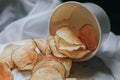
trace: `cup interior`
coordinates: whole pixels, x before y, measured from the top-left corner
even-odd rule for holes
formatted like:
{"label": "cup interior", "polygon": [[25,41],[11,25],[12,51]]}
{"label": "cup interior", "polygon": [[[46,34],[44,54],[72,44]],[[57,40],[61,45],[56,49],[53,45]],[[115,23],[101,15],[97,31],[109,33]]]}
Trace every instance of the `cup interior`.
{"label": "cup interior", "polygon": [[85,6],[81,4],[83,3],[69,2],[68,3],[64,3],[58,6],[53,12],[50,19],[49,29],[50,31],[50,35],[55,35],[57,29],[61,28],[62,27],[68,26],[74,33],[77,33],[80,28],[85,25],[88,24],[92,25],[92,26],[94,29],[97,36],[98,44],[98,46],[94,52],[90,55],[83,59],[82,59],[83,61],[86,60],[90,59],[93,55],[94,56],[98,49],[101,41],[100,42],[101,38],[101,31],[99,23],[96,18],[93,14],[93,13],[89,11],[86,7],[83,7]]}

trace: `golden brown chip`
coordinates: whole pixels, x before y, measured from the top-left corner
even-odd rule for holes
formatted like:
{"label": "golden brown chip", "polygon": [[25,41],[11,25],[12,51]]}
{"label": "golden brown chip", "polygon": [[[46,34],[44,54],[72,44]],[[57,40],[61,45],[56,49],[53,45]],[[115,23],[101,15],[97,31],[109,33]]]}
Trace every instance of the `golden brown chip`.
{"label": "golden brown chip", "polygon": [[9,67],[9,68],[13,68],[14,66],[14,64],[11,57],[14,51],[15,50],[19,47],[18,46],[11,44],[10,44],[6,46],[3,51],[1,55],[0,56],[0,62],[6,63]]}
{"label": "golden brown chip", "polygon": [[36,46],[33,40],[32,42],[30,42],[28,43],[16,50],[14,52],[12,55],[12,59],[19,70],[30,70],[34,68],[32,67],[36,64],[37,58],[37,53],[35,51]]}
{"label": "golden brown chip", "polygon": [[[58,58],[54,56],[50,55],[52,56],[48,55],[43,55],[41,56],[40,54],[38,62],[34,68],[32,72],[34,73],[39,67],[39,65],[43,64],[44,66],[44,62],[46,64],[45,62],[50,61],[55,61],[56,63],[56,61],[61,63],[64,67],[66,72],[66,77],[68,77],[70,73],[70,71],[72,64],[72,60],[69,58]],[[49,64],[49,63],[48,62],[48,64]]]}
{"label": "golden brown chip", "polygon": [[78,49],[78,50],[71,51],[65,50],[60,50],[58,51],[66,55],[70,58],[77,59],[81,58],[87,54],[89,54],[90,50],[84,50],[86,51],[82,50]]}
{"label": "golden brown chip", "polygon": [[37,46],[42,53],[45,54],[46,52],[46,46],[47,48],[46,40],[40,39],[34,39],[35,43],[36,41]]}
{"label": "golden brown chip", "polygon": [[59,58],[52,56],[54,55],[39,55],[38,63],[40,60],[40,62],[45,61],[49,61],[53,60],[57,61],[58,59]]}
{"label": "golden brown chip", "polygon": [[[89,50],[85,50],[87,49],[84,47],[79,47],[78,45],[74,45],[67,42],[64,41],[66,40],[61,39],[57,36],[56,35],[54,39],[55,41],[56,48],[59,52],[59,53],[63,54],[69,57],[69,58],[73,58],[77,59],[82,57],[89,53]],[[84,44],[83,46],[85,46]]]}
{"label": "golden brown chip", "polygon": [[36,70],[37,71],[38,68],[39,70],[39,64],[41,64],[41,61],[43,63],[47,61],[55,60],[56,62],[56,58],[53,57],[48,55],[40,55],[39,53],[38,58],[38,60],[32,71],[33,74]]}
{"label": "golden brown chip", "polygon": [[50,55],[50,57],[52,52],[49,45],[50,44],[47,44],[46,51],[46,53],[45,53],[47,56]]}
{"label": "golden brown chip", "polygon": [[0,61],[0,80],[13,80],[13,76],[10,69],[9,68],[5,63],[1,63]]}
{"label": "golden brown chip", "polygon": [[47,67],[54,67],[61,73],[63,77],[65,77],[66,71],[64,65],[59,62],[55,61],[56,60],[47,61],[43,60],[45,61],[39,62],[37,63],[34,68],[32,72],[33,73],[34,73],[40,68],[49,66]]}
{"label": "golden brown chip", "polygon": [[31,78],[29,79],[32,80],[39,80],[37,79],[42,80],[65,80],[62,76],[61,74],[56,68],[52,67],[44,67],[39,69],[34,73],[33,73]]}
{"label": "golden brown chip", "polygon": [[58,43],[58,46],[60,50],[66,50],[71,51],[79,49],[79,48],[82,46],[78,45],[71,44],[62,39],[60,39]]}
{"label": "golden brown chip", "polygon": [[83,40],[86,44],[89,50],[94,51],[97,47],[98,43],[98,39],[96,33],[96,32],[92,26],[92,25],[87,24],[85,25],[79,30],[77,34],[79,38]]}
{"label": "golden brown chip", "polygon": [[81,45],[79,46],[85,48],[85,47],[77,36],[67,27],[62,27],[64,28],[61,28],[56,31],[56,35],[64,40],[69,43],[75,45]]}
{"label": "golden brown chip", "polygon": [[60,58],[63,58],[68,57],[59,52],[58,51],[56,47],[54,39],[51,39],[49,44],[52,51],[53,55]]}
{"label": "golden brown chip", "polygon": [[72,60],[69,58],[62,58],[64,59],[59,59],[59,63],[60,62],[64,65],[66,72],[66,76],[67,78],[70,74],[70,72],[72,65]]}

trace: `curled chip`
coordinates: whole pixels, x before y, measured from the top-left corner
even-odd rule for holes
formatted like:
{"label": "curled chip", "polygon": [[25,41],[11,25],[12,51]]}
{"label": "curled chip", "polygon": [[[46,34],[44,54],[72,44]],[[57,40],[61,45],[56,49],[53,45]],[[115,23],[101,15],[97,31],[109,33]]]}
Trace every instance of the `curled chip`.
{"label": "curled chip", "polygon": [[42,53],[45,54],[46,52],[46,46],[47,48],[46,40],[40,39],[34,39],[35,43],[36,41],[37,46]]}
{"label": "curled chip", "polygon": [[[57,46],[58,46],[60,50],[67,50],[71,51],[79,49],[81,46],[79,45],[72,44],[67,42],[63,39],[59,37],[56,35],[54,39],[55,39],[56,45]],[[83,47],[83,49],[84,49],[84,48]]]}
{"label": "curled chip", "polygon": [[69,58],[61,58],[63,59],[58,59],[60,63],[61,62],[64,66],[66,71],[66,76],[67,78],[70,74],[70,72],[72,65],[72,60]]}
{"label": "curled chip", "polygon": [[55,43],[54,38],[52,38],[51,40],[50,38],[49,44],[53,55],[59,58],[64,58],[68,56],[64,56],[66,55],[60,53],[57,49]]}
{"label": "curled chip", "polygon": [[81,50],[77,49],[79,50],[70,51],[66,50],[58,50],[65,55],[66,55],[70,58],[74,59],[78,59],[81,58],[90,52],[90,50],[84,50],[86,51]]}
{"label": "curled chip", "polygon": [[80,40],[77,36],[78,35],[75,35],[68,27],[64,27],[59,29],[56,31],[56,34],[54,38],[56,47],[59,53],[60,52],[62,54],[63,54],[69,57],[69,58],[76,59],[82,58],[84,56],[90,52],[90,50],[87,50],[86,46],[83,42],[82,44],[83,41]]}
{"label": "curled chip", "polygon": [[85,49],[85,45],[83,45],[83,44],[77,36],[67,27],[62,27],[64,28],[61,28],[56,31],[56,35],[59,37],[61,38],[59,39],[62,39],[66,42],[70,44],[77,45],[78,45],[82,48]]}

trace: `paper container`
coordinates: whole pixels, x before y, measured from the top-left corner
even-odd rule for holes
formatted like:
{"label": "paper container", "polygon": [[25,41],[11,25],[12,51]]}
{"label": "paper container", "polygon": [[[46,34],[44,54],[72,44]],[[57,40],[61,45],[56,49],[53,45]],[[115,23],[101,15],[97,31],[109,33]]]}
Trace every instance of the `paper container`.
{"label": "paper container", "polygon": [[57,6],[51,15],[50,21],[49,24],[50,35],[55,35],[57,29],[61,28],[59,27],[64,27],[65,25],[69,25],[69,28],[75,33],[83,26],[86,24],[91,24],[92,26],[95,30],[97,35],[98,41],[98,45],[95,51],[91,54],[87,55],[87,56],[80,59],[78,60],[81,61],[85,61],[93,57],[97,52],[98,51],[101,44],[107,37],[110,31],[110,23],[109,19],[107,15],[103,9],[97,5],[92,3],[81,3],[73,1],[69,1],[69,2],[62,3],[61,5]]}

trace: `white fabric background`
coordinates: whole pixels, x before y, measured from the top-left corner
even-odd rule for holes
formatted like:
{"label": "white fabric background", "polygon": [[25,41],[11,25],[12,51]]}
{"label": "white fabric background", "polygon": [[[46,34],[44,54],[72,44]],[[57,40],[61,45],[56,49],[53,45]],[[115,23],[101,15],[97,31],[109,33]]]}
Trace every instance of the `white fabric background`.
{"label": "white fabric background", "polygon": [[12,41],[19,40],[27,38],[45,38],[47,37],[49,32],[47,31],[49,30],[48,27],[48,23],[50,16],[50,14],[53,9],[57,5],[60,3],[58,0],[36,0],[36,3],[35,0],[13,0],[7,4],[8,5],[4,7],[6,8],[1,12],[0,19],[0,29],[1,31],[4,27],[4,29],[1,33],[0,35],[1,39],[0,37],[0,42],[1,44],[6,43],[10,41]]}
{"label": "white fabric background", "polygon": [[[56,6],[61,3],[59,0],[8,0],[0,0],[0,32],[1,30],[0,37],[0,49],[2,49],[4,44],[8,43],[7,42],[25,39],[30,38],[42,38],[46,39],[48,37],[49,33],[49,21],[51,13]],[[99,51],[100,52],[96,54],[99,58],[94,57],[94,58],[87,62],[81,63],[77,63],[80,66],[76,69],[78,69],[75,74],[79,74],[77,72],[78,70],[80,74],[79,79],[86,80],[119,80],[120,78],[120,68],[119,70],[120,64],[120,37],[115,35],[111,32],[110,33],[108,39],[104,42],[103,43]],[[22,79],[21,74],[16,75],[16,73],[16,70],[14,74],[15,75],[15,79],[13,80],[25,80],[25,78],[23,78]],[[89,66],[87,67],[81,67],[85,65]],[[75,65],[77,67],[76,63]],[[83,77],[84,76],[86,77]]]}

